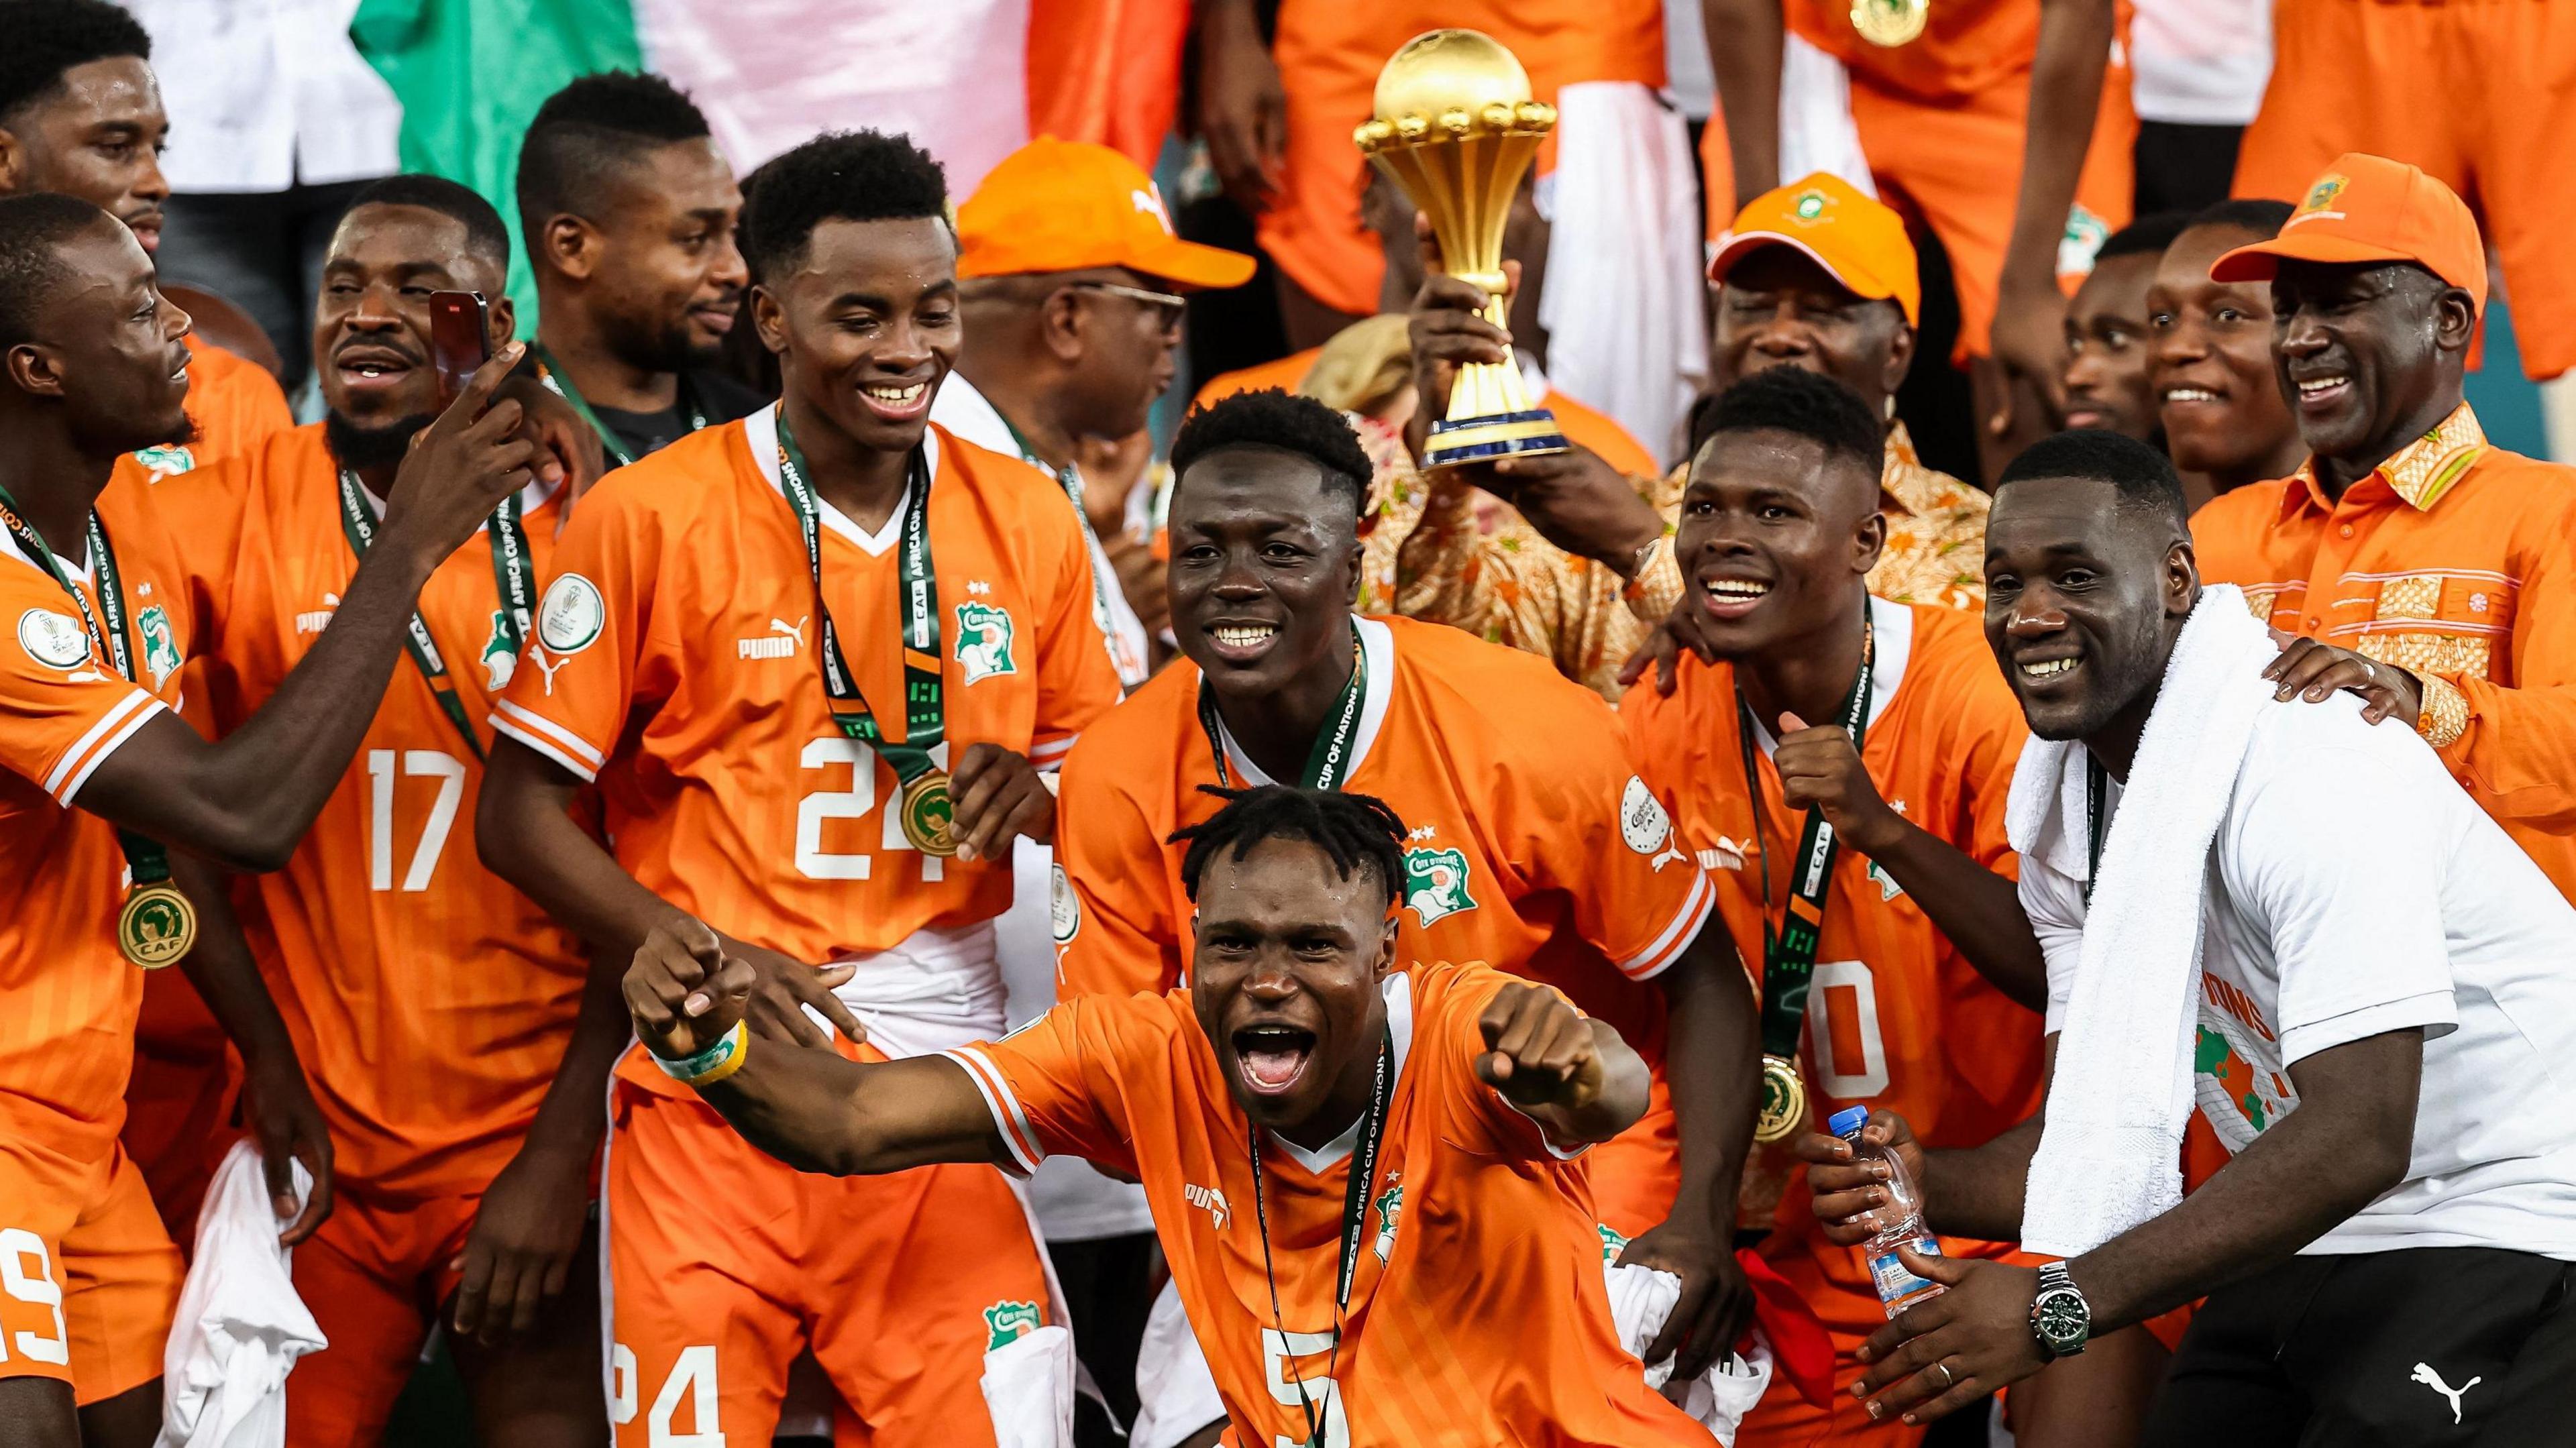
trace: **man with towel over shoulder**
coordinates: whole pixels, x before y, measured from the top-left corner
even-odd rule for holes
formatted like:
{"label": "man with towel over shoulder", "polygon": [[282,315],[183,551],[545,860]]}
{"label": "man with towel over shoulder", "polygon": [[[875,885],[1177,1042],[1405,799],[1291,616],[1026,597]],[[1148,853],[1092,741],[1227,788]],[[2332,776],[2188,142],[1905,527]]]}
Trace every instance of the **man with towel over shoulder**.
{"label": "man with towel over shoulder", "polygon": [[[1902,1119],[1881,1112],[1865,1133],[1918,1169],[1936,1231],[2019,1239],[2045,1266],[1906,1257],[1947,1292],[1905,1312],[1862,1347],[1872,1415],[1925,1422],[2026,1377],[2099,1335],[2204,1295],[2139,1439],[2150,1448],[2199,1443],[2221,1422],[2231,1444],[2463,1444],[2576,1366],[2517,1360],[2565,1350],[2563,1332],[2534,1337],[2576,1286],[2576,1119],[2561,1097],[2576,1068],[2576,912],[2416,735],[2366,723],[2362,701],[2277,702],[2259,667],[2275,647],[2234,587],[2199,583],[2177,479],[2160,453],[2109,433],[2077,431],[2037,444],[2004,473],[1986,534],[1987,637],[2036,737],[2018,763],[2007,826],[2022,859],[2019,896],[2048,961],[2051,1088],[2041,1117],[1971,1152],[1922,1152]],[[1877,1177],[1839,1142],[1802,1140],[1828,1235],[1856,1241]],[[2184,1124],[2196,1105],[2233,1156],[2186,1200],[2178,1173]]]}

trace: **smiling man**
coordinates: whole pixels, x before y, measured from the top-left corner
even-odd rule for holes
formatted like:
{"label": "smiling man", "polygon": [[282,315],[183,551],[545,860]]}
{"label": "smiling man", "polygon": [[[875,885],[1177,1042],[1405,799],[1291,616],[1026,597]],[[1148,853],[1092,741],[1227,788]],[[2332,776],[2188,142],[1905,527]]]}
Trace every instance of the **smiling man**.
{"label": "smiling man", "polygon": [[515,197],[539,298],[538,354],[552,385],[586,414],[615,467],[636,460],[693,431],[748,415],[764,401],[717,369],[722,341],[737,321],[747,274],[734,234],[742,197],[703,115],[687,96],[658,76],[608,72],[579,77],[544,101],[521,144]]}
{"label": "smiling man", "polygon": [[1057,934],[1063,995],[1168,990],[1190,978],[1190,906],[1174,832],[1208,818],[1218,804],[1202,786],[1285,782],[1379,793],[1407,818],[1399,955],[1407,961],[1474,960],[1558,986],[1589,1014],[1614,1024],[1657,1069],[1654,1106],[1593,1165],[1600,1221],[1631,1243],[1626,1256],[1683,1274],[1686,1294],[1655,1357],[1683,1345],[1678,1371],[1691,1375],[1731,1342],[1750,1305],[1730,1249],[1732,1202],[1753,1107],[1752,1014],[1722,932],[1709,924],[1713,887],[1627,759],[1608,705],[1541,659],[1437,624],[1353,616],[1369,459],[1341,415],[1313,400],[1267,391],[1237,395],[1191,417],[1174,445],[1171,593],[1173,623],[1184,655],[1091,732],[1064,769]]}
{"label": "smiling man", "polygon": [[2415,729],[2565,893],[2576,889],[2576,605],[2567,540],[2576,534],[2576,471],[2491,446],[2463,397],[2464,364],[2486,300],[2486,251],[2468,208],[2440,182],[2399,162],[2353,153],[2319,177],[2277,237],[2229,251],[2212,268],[2215,281],[2271,284],[2276,364],[2311,459],[2288,477],[2236,490],[2194,516],[2193,538],[2207,580],[2239,584],[2276,629],[2295,636],[2274,672],[2284,697],[2360,691],[2378,716]]}
{"label": "smiling man", "polygon": [[[584,981],[581,943],[479,863],[456,820],[471,820],[489,736],[476,725],[517,666],[564,507],[563,487],[531,485],[435,568],[415,613],[424,635],[376,708],[366,743],[284,869],[258,876],[261,960],[323,1103],[334,1150],[338,1210],[293,1256],[294,1283],[330,1345],[299,1362],[286,1420],[294,1442],[375,1442],[434,1323],[442,1316],[485,1442],[522,1448],[601,1440],[603,1403],[565,1386],[599,1380],[596,1288],[579,1256],[602,1122],[595,1097],[557,1091]],[[316,643],[376,538],[401,460],[440,407],[441,378],[430,364],[430,291],[471,289],[492,297],[495,343],[509,340],[508,239],[498,212],[463,186],[416,174],[373,182],[358,194],[326,251],[313,341],[326,419],[273,437],[204,478],[167,481],[153,491],[189,537],[221,535],[191,510],[229,506],[240,514],[223,625],[202,640],[209,711],[218,730],[239,729]]]}
{"label": "smiling man", "polygon": [[[278,869],[328,800],[383,697],[422,584],[500,500],[535,481],[536,447],[515,437],[517,404],[489,404],[515,353],[488,363],[400,460],[387,514],[367,562],[346,579],[333,622],[242,728],[211,745],[177,714],[188,657],[220,633],[233,578],[238,492],[217,481],[177,479],[215,494],[211,532],[168,515],[155,489],[109,485],[122,454],[185,434],[189,317],[159,297],[150,259],[115,217],[73,197],[0,198],[0,617],[15,621],[0,649],[0,989],[14,1004],[0,1056],[0,1232],[14,1289],[0,1305],[0,1424],[32,1448],[150,1443],[159,1425],[162,1348],[179,1288],[179,1262],[132,1161],[117,1143],[145,966],[182,964],[250,1059],[255,1102],[304,1092],[283,1028],[243,957],[192,948],[197,911],[173,883],[195,859],[249,871]],[[269,1189],[293,1204],[289,1164],[270,1139]],[[326,1142],[305,1162],[327,1177]]]}
{"label": "smiling man", "polygon": [[1005,1039],[896,1063],[851,1063],[833,1052],[743,1040],[740,1026],[757,971],[704,928],[654,931],[626,979],[626,997],[642,1041],[757,1145],[804,1169],[841,1174],[885,1173],[932,1162],[988,1163],[1023,1174],[1049,1155],[1074,1154],[1143,1182],[1172,1272],[1238,1440],[1366,1448],[1430,1442],[1705,1445],[1709,1435],[1650,1390],[1613,1336],[1582,1151],[1623,1131],[1647,1109],[1648,1069],[1612,1028],[1577,1012],[1561,995],[1474,963],[1400,966],[1405,823],[1369,796],[1267,785],[1241,793],[1179,838],[1197,968],[1190,988],[1160,995],[1077,997]]}
{"label": "smiling man", "polygon": [[2187,502],[2195,512],[2214,497],[2292,473],[2308,456],[2273,363],[2273,301],[2267,284],[2249,281],[2220,282],[2209,271],[2224,253],[2276,237],[2293,210],[2287,202],[2239,198],[2198,213],[2165,250],[2148,291],[2148,376],[2167,450],[2184,482]]}
{"label": "smiling man", "polygon": [[[746,242],[759,276],[747,312],[785,379],[781,404],[690,436],[607,478],[576,508],[524,658],[493,712],[497,742],[476,825],[483,858],[592,946],[606,984],[657,924],[714,932],[761,975],[752,1022],[768,1039],[827,1043],[808,1006],[868,1059],[917,1054],[998,1032],[1004,1010],[991,921],[1011,903],[1013,838],[1052,835],[1054,798],[1039,777],[1117,697],[1079,527],[1051,479],[935,428],[928,413],[960,347],[955,252],[939,165],[905,138],[865,132],[821,136],[770,164]],[[1043,1271],[1020,1201],[990,1167],[958,1164],[852,1183],[810,1179],[755,1153],[643,1053],[617,1067],[606,1191],[614,1352],[639,1411],[619,1417],[619,1442],[659,1447],[676,1432],[765,1442],[775,1425],[790,1363],[808,1348],[879,1448],[993,1442],[979,1383],[986,1353],[1050,1311]],[[596,1102],[627,1027],[613,1013],[585,1014],[576,1048],[585,1079],[564,1088]],[[588,828],[583,786],[596,782],[610,847]]]}
{"label": "smiling man", "polygon": [[[1809,1123],[1860,1099],[1901,1104],[1948,1144],[1976,1145],[2022,1119],[2036,1105],[2041,1084],[2035,1007],[2045,996],[2044,966],[2014,903],[2003,803],[2024,730],[1970,619],[1951,607],[1875,600],[1863,585],[1880,552],[1881,423],[1847,387],[1802,369],[1770,368],[1735,384],[1705,411],[1675,543],[1687,584],[1681,607],[1696,610],[1718,662],[1684,656],[1672,696],[1641,684],[1619,710],[1638,761],[1665,792],[1683,846],[1712,861],[1720,912],[1762,1000],[1762,1052],[1802,1087]],[[1884,1319],[1867,1270],[1853,1253],[1820,1237],[1783,1147],[1756,1148],[1742,1200],[1741,1226],[1771,1232],[1761,1247],[1835,1334],[1838,1388],[1863,1371],[1853,1351]],[[1902,1441],[1841,1395],[1820,1411],[1777,1382],[1738,1440],[1749,1445]],[[1993,1244],[1952,1242],[1948,1251],[1993,1255]],[[1801,1124],[1783,1097],[1780,1134]]]}
{"label": "smiling man", "polygon": [[2159,420],[2148,379],[2149,341],[2146,296],[2163,252],[2188,221],[2183,213],[2171,212],[2145,217],[2113,233],[2102,243],[2093,267],[2067,304],[2065,323],[2066,362],[2060,379],[2067,427],[2113,430],[2143,441],[2154,441]]}
{"label": "smiling man", "polygon": [[[2563,1079],[2576,1067],[2576,912],[2416,739],[2368,724],[2353,700],[2285,706],[2237,664],[2264,636],[2197,579],[2176,476],[2152,448],[2096,431],[2061,435],[2026,451],[2000,483],[1988,533],[1986,637],[2039,741],[2024,751],[2012,829],[2023,859],[2019,895],[2048,959],[2051,1083],[2044,1117],[1978,1151],[1924,1151],[1899,1115],[1881,1112],[1869,1129],[1916,1169],[1935,1228],[2029,1239],[2065,1256],[2037,1267],[1904,1256],[1948,1291],[1889,1322],[1864,1347],[1872,1416],[1928,1421],[2082,1351],[2093,1338],[2204,1294],[2137,1440],[2147,1448],[2229,1444],[2465,1444],[2476,1440],[2510,1369],[2567,1374],[2576,1364],[2516,1361],[2576,1285],[2576,1125],[2544,1093],[2515,1095],[2510,1084]],[[1855,1245],[1884,1191],[1835,1141],[1802,1142],[1828,1237]],[[2193,1193],[2181,1196],[2178,1145],[2194,1102],[2232,1158]]]}
{"label": "smiling man", "polygon": [[[0,0],[0,31],[9,41],[0,51],[0,195],[53,192],[85,199],[125,221],[147,254],[157,253],[169,187],[158,162],[170,126],[149,61],[150,38],[132,15],[105,0]],[[163,475],[218,461],[294,423],[277,381],[253,362],[202,344],[195,349],[187,411],[196,428],[193,438],[142,448],[128,468],[139,476]]]}

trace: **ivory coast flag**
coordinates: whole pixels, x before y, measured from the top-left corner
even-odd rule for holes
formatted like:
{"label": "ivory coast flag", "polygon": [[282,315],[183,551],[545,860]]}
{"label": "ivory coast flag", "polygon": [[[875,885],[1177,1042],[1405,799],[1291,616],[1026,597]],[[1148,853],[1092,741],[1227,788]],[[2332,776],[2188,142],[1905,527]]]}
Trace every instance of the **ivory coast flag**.
{"label": "ivory coast flag", "polygon": [[[469,184],[499,207],[518,240],[519,221],[511,198],[517,153],[528,124],[547,97],[577,75],[613,68],[658,70],[691,94],[741,173],[821,131],[867,128],[908,133],[944,163],[952,196],[961,201],[1000,158],[1040,133],[1112,145],[1151,171],[1175,111],[1189,0],[361,0],[350,28],[358,47],[404,103],[401,163]],[[512,293],[522,310],[522,331],[534,327],[534,296],[522,250],[514,256]]]}

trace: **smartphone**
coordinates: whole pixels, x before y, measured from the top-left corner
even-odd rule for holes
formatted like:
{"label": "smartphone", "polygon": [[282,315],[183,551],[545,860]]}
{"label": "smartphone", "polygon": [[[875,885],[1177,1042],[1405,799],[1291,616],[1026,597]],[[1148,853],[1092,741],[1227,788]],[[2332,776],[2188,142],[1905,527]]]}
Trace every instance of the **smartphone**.
{"label": "smartphone", "polygon": [[487,301],[481,293],[469,291],[434,291],[430,297],[432,362],[440,377],[442,406],[453,402],[473,375],[491,356]]}

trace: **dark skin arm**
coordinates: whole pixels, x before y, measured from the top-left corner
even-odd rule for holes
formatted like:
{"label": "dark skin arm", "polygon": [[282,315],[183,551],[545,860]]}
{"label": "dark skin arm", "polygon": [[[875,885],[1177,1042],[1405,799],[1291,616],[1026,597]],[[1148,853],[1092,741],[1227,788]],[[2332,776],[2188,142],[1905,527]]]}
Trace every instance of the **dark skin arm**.
{"label": "dark skin arm", "polygon": [[1509,984],[1501,988],[1478,1019],[1486,1050],[1475,1062],[1476,1076],[1540,1126],[1550,1143],[1563,1147],[1607,1141],[1641,1119],[1649,1102],[1650,1072],[1641,1059],[1608,1024],[1584,1017],[1554,990],[1537,985]]}
{"label": "dark skin arm", "polygon": [[2013,432],[2012,399],[2017,388],[2032,388],[2055,417],[2063,414],[2064,319],[2067,301],[2056,280],[2057,256],[2095,125],[2114,27],[2113,0],[2042,0],[2038,47],[2031,78],[2020,187],[1998,289],[1998,308],[1989,341],[2007,384],[2002,411],[1988,423],[1997,438]]}
{"label": "dark skin arm", "polygon": [[960,860],[1009,862],[1012,840],[1023,835],[1040,844],[1052,843],[1056,796],[1023,754],[989,743],[976,743],[964,749],[952,778],[953,822]]}
{"label": "dark skin arm", "polygon": [[[232,908],[226,878],[211,865],[184,855],[172,858],[173,879],[197,911],[200,933],[180,966],[243,1059],[245,1070],[243,1117],[259,1149],[274,1212],[287,1226],[280,1232],[280,1245],[290,1247],[308,1239],[330,1214],[333,1204],[333,1146],[292,1042],[243,936]],[[312,1177],[311,1195],[298,1211],[291,1164],[301,1161]]]}
{"label": "dark skin arm", "polygon": [[1909,821],[1888,805],[1869,776],[1850,734],[1837,724],[1811,728],[1793,713],[1779,719],[1780,738],[1774,759],[1783,781],[1785,800],[1793,810],[1820,808],[1840,839],[1890,874],[1989,982],[2017,1003],[2037,1011],[2046,1007],[2048,985],[2045,959],[2019,900],[2016,883],[1990,870],[1958,848]]}
{"label": "dark skin arm", "polygon": [[475,374],[458,400],[420,435],[399,471],[382,528],[323,634],[262,707],[222,741],[210,744],[172,712],[156,715],[101,763],[79,793],[78,806],[117,824],[241,871],[279,869],[337,786],[388,685],[419,590],[436,566],[469,538],[500,500],[556,466],[517,434],[519,405],[490,399],[518,353],[508,347]]}
{"label": "dark skin arm", "polygon": [[[1977,1148],[1938,1150],[1922,1148],[1903,1116],[1876,1110],[1862,1130],[1864,1143],[1896,1154],[1922,1188],[1927,1222],[1939,1234],[1994,1241],[2013,1241],[2019,1236],[2028,1167],[2043,1130],[2044,1115],[2035,1115]],[[1824,1237],[1839,1246],[1858,1246],[1872,1234],[1871,1226],[1854,1218],[1886,1203],[1884,1163],[1874,1158],[1855,1161],[1851,1145],[1838,1138],[1809,1132],[1792,1143],[1793,1154],[1808,1164],[1808,1181]]]}
{"label": "dark skin arm", "polygon": [[1779,172],[1779,89],[1785,39],[1785,22],[1781,0],[1700,0],[1706,38],[1728,137],[1736,185],[1735,208],[1782,184]]}
{"label": "dark skin arm", "polygon": [[1673,1354],[1675,1381],[1695,1380],[1738,1339],[1754,1308],[1751,1288],[1733,1254],[1733,1215],[1759,1097],[1758,1008],[1724,924],[1713,915],[1696,939],[1658,981],[1666,996],[1670,1034],[1666,1069],[1678,1119],[1680,1182],[1672,1214],[1665,1222],[1629,1242],[1619,1261],[1669,1270],[1682,1278],[1682,1295],[1643,1358],[1651,1364]]}
{"label": "dark skin arm", "polygon": [[[2422,1065],[2423,1031],[2413,1027],[2353,1041],[2310,1056],[2288,1069],[2301,1103],[2175,1208],[2068,1262],[2069,1276],[2091,1305],[2095,1334],[2122,1328],[2249,1275],[2295,1252],[2402,1181],[2409,1162]],[[2046,1366],[2028,1320],[2037,1287],[2037,1271],[1994,1262],[1923,1258],[1907,1250],[1907,1264],[1950,1290],[1891,1321],[1858,1350],[1871,1367],[1856,1387],[1874,1419],[1901,1416],[1908,1422],[1930,1422]],[[1930,1366],[1946,1362],[1951,1387]]]}
{"label": "dark skin arm", "polygon": [[1277,193],[1283,169],[1286,138],[1286,99],[1279,72],[1262,37],[1253,0],[1200,0],[1194,22],[1199,65],[1197,130],[1208,145],[1211,162],[1227,194],[1252,215],[1266,210]]}

